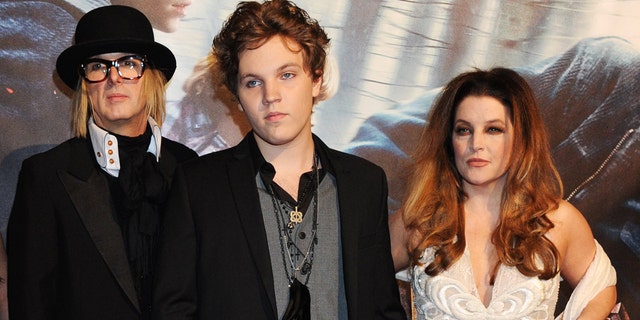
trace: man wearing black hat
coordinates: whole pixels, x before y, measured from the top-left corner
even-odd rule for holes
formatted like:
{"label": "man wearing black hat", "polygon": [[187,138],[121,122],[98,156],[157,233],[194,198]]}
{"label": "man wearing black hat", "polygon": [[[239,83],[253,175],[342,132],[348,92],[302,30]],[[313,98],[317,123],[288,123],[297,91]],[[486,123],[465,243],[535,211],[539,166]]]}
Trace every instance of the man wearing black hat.
{"label": "man wearing black hat", "polygon": [[175,71],[175,58],[169,49],[154,41],[151,25],[146,17],[135,9],[123,6],[108,6],[89,11],[78,23],[75,34],[75,44],[60,54],[56,64],[57,73],[67,86],[75,90],[72,109],[72,127],[75,137],[46,152],[33,156],[23,162],[7,232],[7,248],[9,259],[8,290],[11,319],[149,319],[151,282],[160,220],[159,213],[177,163],[196,157],[195,152],[180,144],[162,137],[160,129],[165,113],[165,85]]}

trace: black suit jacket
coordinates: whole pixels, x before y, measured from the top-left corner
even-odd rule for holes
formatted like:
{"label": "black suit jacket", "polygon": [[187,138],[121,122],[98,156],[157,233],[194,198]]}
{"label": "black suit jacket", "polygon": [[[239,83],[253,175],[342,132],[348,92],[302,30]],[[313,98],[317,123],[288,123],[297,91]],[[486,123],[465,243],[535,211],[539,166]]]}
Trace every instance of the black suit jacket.
{"label": "black suit jacket", "polygon": [[[7,243],[8,259],[8,292],[10,315],[11,319],[106,319],[139,319],[140,311],[119,226],[114,218],[107,179],[94,158],[90,140],[73,138],[50,150],[27,159],[23,163],[18,182],[17,191],[8,225]],[[167,177],[172,177],[178,163],[197,156],[195,152],[180,144],[163,138],[159,165]]]}
{"label": "black suit jacket", "polygon": [[[250,132],[238,146],[185,163],[178,169],[168,202],[161,242],[154,305],[154,320],[179,319],[277,319],[273,279],[268,245],[250,151],[249,139],[255,139]],[[344,276],[349,319],[406,319],[400,301],[391,258],[387,218],[387,191],[386,178],[382,169],[363,159],[330,149],[314,135],[315,147],[329,159],[323,166],[331,166],[336,177],[340,215]]]}

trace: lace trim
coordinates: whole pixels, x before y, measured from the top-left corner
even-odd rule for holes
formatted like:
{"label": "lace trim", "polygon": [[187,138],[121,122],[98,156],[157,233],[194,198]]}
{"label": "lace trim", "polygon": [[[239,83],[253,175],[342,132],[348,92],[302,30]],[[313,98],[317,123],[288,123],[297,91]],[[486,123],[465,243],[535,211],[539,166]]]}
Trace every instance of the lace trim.
{"label": "lace trim", "polygon": [[424,272],[424,268],[433,261],[434,248],[428,248],[420,260],[423,264],[414,268],[412,283],[415,295],[415,303],[418,319],[458,319],[462,320],[495,319],[552,319],[558,295],[559,285],[559,275],[549,280],[541,280],[536,277],[525,277],[516,268],[503,266],[498,271],[496,283],[493,289],[493,298],[486,308],[477,294],[471,270],[470,259],[466,250],[462,257],[453,265],[449,269],[434,277],[430,277]]}

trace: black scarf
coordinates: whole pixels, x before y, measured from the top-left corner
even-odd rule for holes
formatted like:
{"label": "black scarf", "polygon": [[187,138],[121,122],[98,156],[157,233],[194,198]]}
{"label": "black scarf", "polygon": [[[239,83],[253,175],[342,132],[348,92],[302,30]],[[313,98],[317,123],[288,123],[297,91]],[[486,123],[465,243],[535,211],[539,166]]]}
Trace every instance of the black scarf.
{"label": "black scarf", "polygon": [[143,315],[148,314],[151,303],[151,295],[156,242],[159,229],[159,207],[165,201],[168,190],[168,182],[160,169],[155,155],[146,151],[152,139],[151,130],[148,125],[145,133],[137,137],[129,137],[113,134],[118,140],[121,167],[118,179],[112,179],[111,188],[112,195],[115,205],[117,219],[121,229],[134,284]]}

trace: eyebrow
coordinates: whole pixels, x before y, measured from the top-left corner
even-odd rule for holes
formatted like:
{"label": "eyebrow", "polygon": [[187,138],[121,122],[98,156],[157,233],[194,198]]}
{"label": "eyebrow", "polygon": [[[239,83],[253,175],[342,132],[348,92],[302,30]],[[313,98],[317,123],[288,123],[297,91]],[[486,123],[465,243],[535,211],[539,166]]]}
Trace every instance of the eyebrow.
{"label": "eyebrow", "polygon": [[[286,63],[276,69],[276,73],[282,72],[282,71],[292,67],[295,68],[304,70],[304,68],[300,65],[299,64],[290,62],[291,63]],[[246,78],[259,78],[261,77],[256,74],[252,73],[245,73],[247,74],[242,74],[238,76],[239,81],[240,81]]]}
{"label": "eyebrow", "polygon": [[[491,125],[492,124],[499,124],[506,125],[506,121],[505,121],[501,119],[493,119],[485,122],[483,123]],[[472,123],[468,121],[463,119],[458,119],[453,123],[456,124],[461,123],[468,124],[468,125]]]}

